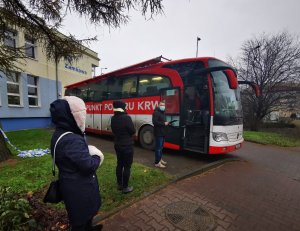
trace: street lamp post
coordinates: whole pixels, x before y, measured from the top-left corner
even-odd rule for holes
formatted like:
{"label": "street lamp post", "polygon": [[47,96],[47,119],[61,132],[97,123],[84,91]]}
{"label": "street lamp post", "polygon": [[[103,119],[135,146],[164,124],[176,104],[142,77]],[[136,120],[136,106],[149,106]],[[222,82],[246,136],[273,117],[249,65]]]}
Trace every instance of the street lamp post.
{"label": "street lamp post", "polygon": [[103,74],[102,70],[107,69],[109,68],[105,67],[104,68],[100,68],[101,72],[101,76]]}
{"label": "street lamp post", "polygon": [[198,57],[198,42],[202,39],[199,37],[197,37],[197,46],[196,53],[196,57]]}

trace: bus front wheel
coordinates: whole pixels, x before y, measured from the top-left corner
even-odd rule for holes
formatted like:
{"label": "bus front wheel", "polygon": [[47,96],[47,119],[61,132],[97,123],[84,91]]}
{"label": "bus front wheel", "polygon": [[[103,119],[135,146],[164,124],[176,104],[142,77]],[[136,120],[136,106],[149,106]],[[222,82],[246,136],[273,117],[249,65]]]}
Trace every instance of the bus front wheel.
{"label": "bus front wheel", "polygon": [[139,134],[139,141],[142,147],[149,150],[154,150],[155,146],[154,136],[153,131],[154,130],[152,126],[146,126],[142,128]]}

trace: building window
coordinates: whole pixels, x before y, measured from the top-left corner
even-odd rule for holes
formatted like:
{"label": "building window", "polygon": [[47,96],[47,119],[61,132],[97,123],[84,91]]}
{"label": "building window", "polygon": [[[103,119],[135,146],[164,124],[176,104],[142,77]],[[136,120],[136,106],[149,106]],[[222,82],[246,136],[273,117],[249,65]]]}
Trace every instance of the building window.
{"label": "building window", "polygon": [[92,77],[95,77],[96,75],[96,67],[98,67],[92,64]]}
{"label": "building window", "polygon": [[29,75],[27,75],[27,79],[28,83],[27,85],[28,89],[28,100],[29,106],[39,106],[38,91],[38,77],[33,76]]}
{"label": "building window", "polygon": [[21,104],[20,84],[20,78],[18,73],[14,72],[8,72],[7,75],[7,89],[8,101],[8,105],[15,106],[20,106]]}
{"label": "building window", "polygon": [[16,38],[17,34],[15,32],[11,31],[6,31],[5,30],[4,35],[5,33],[4,44],[9,47],[16,48]]}
{"label": "building window", "polygon": [[26,56],[31,58],[35,58],[35,40],[27,36],[25,36],[25,52]]}

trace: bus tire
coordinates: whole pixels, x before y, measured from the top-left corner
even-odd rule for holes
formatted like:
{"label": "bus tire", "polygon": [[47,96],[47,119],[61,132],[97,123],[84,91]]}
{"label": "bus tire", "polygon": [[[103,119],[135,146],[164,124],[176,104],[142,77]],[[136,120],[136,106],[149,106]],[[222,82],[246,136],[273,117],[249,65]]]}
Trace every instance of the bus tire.
{"label": "bus tire", "polygon": [[153,150],[155,149],[155,145],[154,132],[153,132],[154,130],[152,126],[144,126],[139,133],[139,141],[142,147],[149,150]]}

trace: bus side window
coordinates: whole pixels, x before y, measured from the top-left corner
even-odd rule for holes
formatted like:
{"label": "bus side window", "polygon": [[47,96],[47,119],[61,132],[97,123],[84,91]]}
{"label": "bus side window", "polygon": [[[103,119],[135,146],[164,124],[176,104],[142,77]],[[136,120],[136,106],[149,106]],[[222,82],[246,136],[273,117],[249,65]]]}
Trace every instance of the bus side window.
{"label": "bus side window", "polygon": [[102,95],[100,91],[95,90],[94,92],[93,101],[101,101],[102,99]]}
{"label": "bus side window", "polygon": [[105,91],[103,91],[101,97],[102,100],[107,100],[109,97],[109,92]]}
{"label": "bus side window", "polygon": [[93,90],[89,89],[88,92],[87,101],[91,102],[92,100],[93,102],[95,92]]}
{"label": "bus side window", "polygon": [[108,79],[108,90],[107,99],[117,99],[121,98],[122,94],[121,93],[122,89],[122,85],[123,79],[121,78],[112,78]]}
{"label": "bus side window", "polygon": [[137,95],[137,76],[130,76],[128,77],[124,77],[122,83],[122,96],[120,97],[125,98],[136,97]]}
{"label": "bus side window", "polygon": [[117,99],[122,98],[122,92],[115,92],[114,94],[114,98]]}
{"label": "bus side window", "polygon": [[72,94],[72,89],[66,89],[65,92],[65,96],[71,96]]}
{"label": "bus side window", "polygon": [[107,85],[106,87],[107,80],[100,80],[100,81],[90,84],[89,89],[90,87],[90,94],[91,100],[96,102],[99,101],[103,100],[107,98],[107,95],[105,95],[105,92],[107,92]]}
{"label": "bus side window", "polygon": [[159,89],[171,87],[171,85],[170,80],[166,77],[155,75],[141,75],[139,79],[139,84],[138,95],[141,96],[150,96],[159,95]]}
{"label": "bus side window", "polygon": [[65,96],[79,96],[81,91],[79,88],[70,88],[72,89],[67,89],[65,93]]}
{"label": "bus side window", "polygon": [[129,98],[129,92],[125,91],[123,91],[122,94],[122,98]]}
{"label": "bus side window", "polygon": [[81,90],[79,94],[80,95],[76,95],[83,100],[85,103],[88,99],[88,87],[87,86],[84,86],[79,88]]}
{"label": "bus side window", "polygon": [[150,86],[146,88],[146,90],[145,95],[148,96],[152,96],[158,94],[158,90],[156,86]]}

